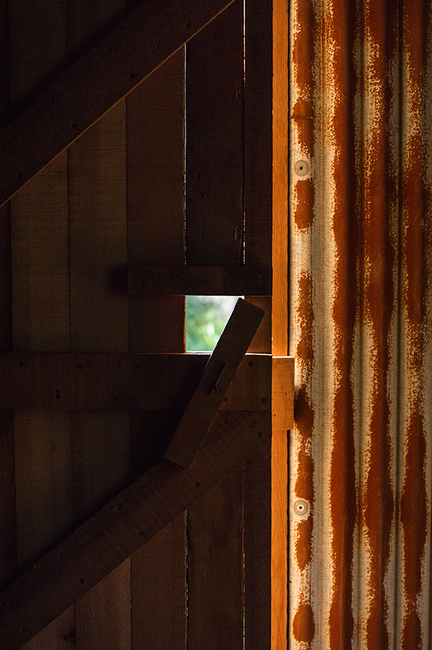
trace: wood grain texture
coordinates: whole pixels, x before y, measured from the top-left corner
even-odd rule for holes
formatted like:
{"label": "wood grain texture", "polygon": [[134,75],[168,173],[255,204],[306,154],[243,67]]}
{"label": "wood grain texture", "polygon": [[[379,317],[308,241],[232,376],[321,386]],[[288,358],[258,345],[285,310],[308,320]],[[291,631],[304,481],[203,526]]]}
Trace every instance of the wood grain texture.
{"label": "wood grain texture", "polygon": [[126,107],[124,102],[119,104],[72,146],[69,150],[70,271],[71,299],[71,331],[72,349],[82,351],[126,351],[128,347],[128,310],[126,297],[113,291],[109,285],[110,268],[127,263],[126,186]]}
{"label": "wood grain texture", "polygon": [[245,300],[262,309],[265,313],[263,319],[256,333],[249,349],[251,352],[271,354],[272,344],[271,328],[272,318],[272,298],[268,296],[255,296],[245,295]]}
{"label": "wood grain texture", "polygon": [[245,636],[245,650],[270,650],[271,644],[271,524],[272,517],[271,504],[271,444],[269,443],[262,456],[256,459],[246,461],[244,465],[243,487],[244,519],[244,550],[245,564],[244,568]]}
{"label": "wood grain texture", "polygon": [[[215,421],[212,431],[202,448],[193,468],[185,470],[163,460],[115,498],[93,517],[75,531],[1,594],[0,631],[4,646],[10,650],[18,648],[124,561],[129,556],[237,467],[249,456],[258,453],[270,440],[270,418],[268,414],[232,414],[226,413]],[[25,630],[21,625],[26,620]]]}
{"label": "wood grain texture", "polygon": [[[120,102],[69,148],[70,280],[71,312],[71,349],[75,351],[108,351],[126,352],[128,348],[128,312],[127,297],[112,291],[108,282],[110,268],[127,263],[126,170],[126,102]],[[72,421],[74,522],[80,522],[104,504],[125,485],[129,474],[129,417],[127,411],[107,412],[74,411]],[[95,650],[106,648],[107,635],[122,642],[121,647],[127,649],[130,643],[130,565],[128,561],[114,575],[110,575],[76,604],[76,648],[84,650],[90,647]],[[76,24],[75,38],[78,43],[89,30],[85,21]]]}
{"label": "wood grain texture", "polygon": [[[137,649],[152,647],[165,648],[171,650],[186,648],[186,609],[187,605],[186,582],[186,557],[185,553],[186,537],[186,515],[184,511],[170,524],[153,538],[132,556],[132,565],[135,570],[133,585],[133,613],[135,620],[132,632],[132,647]],[[184,621],[180,626],[179,621]]]}
{"label": "wood grain texture", "polygon": [[246,264],[257,264],[266,265],[271,264],[272,254],[272,73],[272,0],[247,0],[245,7],[245,63],[244,138],[244,198],[245,220],[245,256]]}
{"label": "wood grain texture", "polygon": [[189,597],[188,640],[190,648],[205,648],[209,650],[236,650],[242,647],[243,633],[243,577],[242,572],[243,560],[242,537],[242,468],[240,467],[188,509],[188,555]]}
{"label": "wood grain texture", "polygon": [[26,183],[145,78],[150,74],[230,3],[225,0],[213,0],[203,3],[198,0],[170,0],[161,4],[158,0],[151,0],[141,3],[134,11],[117,24],[94,46],[72,64],[0,130],[0,165],[1,175],[0,204],[4,203]]}
{"label": "wood grain texture", "polygon": [[294,418],[294,357],[289,357],[273,357],[272,362],[272,424],[273,430],[287,430],[293,428]]}
{"label": "wood grain texture", "polygon": [[[272,482],[271,475],[271,441],[262,454],[262,457],[245,461],[243,475],[243,528],[244,572],[244,596],[245,616],[244,627],[245,637],[244,642],[246,650],[270,650],[271,644],[271,530],[272,522],[271,499]],[[271,353],[271,298],[249,298],[253,303],[266,310],[263,320],[249,348],[251,352],[260,352]],[[271,40],[266,45],[271,48]]]}
{"label": "wood grain texture", "polygon": [[76,647],[84,649],[97,648],[117,648],[124,650],[130,648],[130,562],[126,561],[121,564],[104,579],[84,596],[77,601],[75,609],[76,613]]}
{"label": "wood grain texture", "polygon": [[16,511],[15,488],[15,455],[13,429],[13,412],[6,410],[0,410],[0,506],[2,514],[0,520],[0,590],[15,576],[16,568]]}
{"label": "wood grain texture", "polygon": [[[127,100],[128,122],[128,220],[129,239],[129,263],[157,264],[163,261],[179,264],[184,263],[184,50],[170,58],[154,75],[132,93]],[[184,297],[152,296],[129,301],[129,316],[130,352],[182,352],[184,348]]]}
{"label": "wood grain texture", "polygon": [[242,3],[237,1],[187,44],[186,75],[187,82],[186,103],[187,143],[186,159],[187,209],[186,232],[186,255],[188,264],[241,264],[243,260],[243,20]]}
{"label": "wood grain texture", "polygon": [[[69,351],[68,202],[67,173],[67,156],[63,153],[11,201],[11,230],[13,341],[13,350]],[[17,511],[17,562],[20,570],[69,531],[72,524],[70,417],[66,414],[53,414],[48,411],[17,410],[14,419],[16,495]],[[15,109],[52,71],[66,55],[65,27],[66,23],[65,6],[56,2],[34,3],[29,20],[28,4],[19,0],[9,4],[10,88],[11,111]],[[65,648],[64,634],[73,630],[73,608],[27,645],[26,650]],[[19,149],[25,157],[27,145]],[[29,144],[34,139],[30,133]]]}
{"label": "wood grain texture", "polygon": [[[0,511],[2,515],[0,519],[0,589],[14,577],[16,569],[16,547],[15,543],[16,525],[14,463],[13,412],[1,409],[0,414]],[[10,204],[0,207],[0,351],[8,351],[12,350],[12,288],[11,243]],[[6,3],[2,3],[0,9],[0,125],[6,119],[9,107],[9,69],[8,12]]]}
{"label": "wood grain texture", "polygon": [[[184,47],[127,97],[128,131],[128,207],[129,263],[157,264],[167,262],[174,264],[184,264]],[[186,591],[185,563],[186,559],[185,526],[184,515],[180,514],[165,530],[159,533],[157,542],[141,553],[133,555],[131,561],[132,627],[132,649],[139,650],[144,647],[148,650],[181,650],[186,648],[186,614],[184,606]],[[133,352],[184,352],[184,296],[154,296],[129,300],[129,349]],[[135,475],[161,458],[178,419],[175,413],[159,412],[131,412],[131,470]]]}
{"label": "wood grain texture", "polygon": [[[199,353],[182,354],[96,353],[0,353],[0,406],[7,408],[66,410],[108,410],[112,412],[131,409],[151,411],[184,411],[199,381],[209,358],[209,354]],[[243,359],[220,407],[223,410],[266,411],[271,409],[271,355],[247,355]]]}
{"label": "wood grain texture", "polygon": [[184,467],[190,467],[193,462],[232,381],[236,372],[263,317],[263,312],[258,308],[243,300],[239,299],[205,368],[198,384],[175,431],[165,454],[165,458]]}
{"label": "wood grain texture", "polygon": [[[188,264],[241,265],[243,261],[243,26],[242,3],[236,2],[187,45],[186,123],[187,127],[186,182],[186,258]],[[194,526],[188,526],[188,546],[196,550],[193,577],[189,590],[189,647],[193,650],[210,647],[239,648],[242,642],[242,619],[239,598],[243,577],[242,557],[239,553],[238,527],[241,523],[242,498],[241,477],[239,472],[233,480],[222,481],[206,498],[205,502],[197,503],[193,513]]]}
{"label": "wood grain texture", "polygon": [[[272,244],[273,275],[272,322],[272,351],[275,356],[288,355],[288,110],[288,0],[273,0],[273,221]],[[272,648],[282,649],[287,647],[288,563],[287,549],[288,475],[288,450],[287,432],[274,430],[272,438],[272,494],[271,498],[272,520],[272,546],[271,565],[272,585],[271,610]]]}
{"label": "wood grain texture", "polygon": [[63,153],[11,201],[12,256],[13,274],[13,345],[15,351],[63,351],[69,349],[69,277],[67,156]]}

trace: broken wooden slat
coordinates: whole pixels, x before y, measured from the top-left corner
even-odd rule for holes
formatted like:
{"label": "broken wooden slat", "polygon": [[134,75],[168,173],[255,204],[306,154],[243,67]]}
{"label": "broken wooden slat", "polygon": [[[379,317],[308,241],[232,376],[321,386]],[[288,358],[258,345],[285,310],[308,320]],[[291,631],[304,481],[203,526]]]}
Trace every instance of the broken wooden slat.
{"label": "broken wooden slat", "polygon": [[204,371],[200,381],[190,400],[165,454],[165,458],[185,467],[190,467],[215,416],[222,402],[225,395],[263,317],[263,311],[239,298],[233,312]]}
{"label": "broken wooden slat", "polygon": [[194,266],[190,265],[156,266],[134,264],[128,266],[128,294],[131,299],[151,294],[174,295],[258,295],[271,295],[271,267],[246,265],[230,266]]}
{"label": "broken wooden slat", "polygon": [[183,469],[165,460],[161,461],[35,564],[0,595],[0,636],[4,649],[16,650],[85,593],[197,499],[204,494],[245,459],[268,445],[270,438],[270,414],[225,413],[218,416],[192,468]]}
{"label": "broken wooden slat", "polygon": [[0,130],[0,206],[37,173],[162,63],[230,4],[230,0],[209,0],[204,3],[199,0],[171,0],[162,3],[158,0],[146,0],[102,37],[98,43],[69,66],[66,71]]}
{"label": "broken wooden slat", "polygon": [[[48,408],[52,410],[115,410],[182,411],[197,385],[210,355],[200,353],[180,354],[67,353],[0,353],[0,408]],[[271,359],[270,355],[246,355],[221,406],[225,410],[270,411]]]}

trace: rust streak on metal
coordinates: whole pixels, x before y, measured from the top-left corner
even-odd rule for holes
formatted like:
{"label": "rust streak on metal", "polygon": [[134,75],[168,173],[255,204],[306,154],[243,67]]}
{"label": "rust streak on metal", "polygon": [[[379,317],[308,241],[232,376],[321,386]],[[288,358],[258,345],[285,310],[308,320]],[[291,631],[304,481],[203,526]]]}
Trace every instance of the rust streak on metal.
{"label": "rust streak on metal", "polygon": [[302,2],[298,2],[296,7],[298,24],[300,28],[297,32],[292,48],[292,59],[295,71],[295,83],[301,96],[308,98],[310,97],[311,88],[310,84],[311,80],[311,71],[308,63],[314,60],[316,32],[315,10],[313,0],[303,0]]}
{"label": "rust streak on metal", "polygon": [[294,216],[295,223],[299,230],[305,230],[310,228],[313,223],[313,209],[315,197],[315,189],[313,181],[310,177],[303,180],[299,180],[296,184],[294,202],[296,206]]}
{"label": "rust streak on metal", "polygon": [[[297,132],[298,145],[303,155],[307,155],[309,159],[312,159],[314,155],[314,105],[312,101],[299,98],[292,110],[291,119],[295,120]],[[310,86],[313,86],[312,81]]]}
{"label": "rust streak on metal", "polygon": [[369,565],[369,603],[366,630],[368,648],[388,649],[390,643],[387,625],[389,610],[385,589],[385,579],[391,552],[391,536],[394,514],[394,496],[390,473],[392,465],[390,424],[389,381],[390,363],[393,350],[390,349],[390,333],[395,306],[393,279],[395,259],[395,251],[391,239],[391,206],[396,194],[394,174],[390,173],[389,128],[387,117],[390,113],[391,94],[387,73],[388,58],[396,54],[395,25],[397,21],[397,6],[390,8],[384,0],[367,3],[365,10],[368,57],[364,72],[367,95],[370,99],[368,132],[363,135],[363,146],[367,148],[363,153],[363,235],[364,257],[362,268],[364,287],[364,315],[371,337],[371,380],[369,434],[369,463],[363,507],[364,518],[370,550]]}
{"label": "rust streak on metal", "polygon": [[406,276],[404,299],[407,317],[408,375],[410,382],[405,449],[404,479],[400,505],[401,520],[403,532],[405,607],[402,634],[402,650],[426,647],[427,621],[420,616],[419,600],[425,578],[423,570],[427,540],[431,532],[427,530],[428,514],[428,499],[426,483],[426,448],[425,399],[423,386],[426,348],[430,335],[431,246],[430,231],[430,197],[426,181],[426,157],[423,128],[423,115],[426,110],[423,86],[425,78],[426,40],[424,27],[427,23],[428,3],[421,0],[405,0],[403,12],[406,90],[407,104],[406,109],[410,119],[405,141],[405,171],[402,184],[403,212],[405,221],[403,247]]}
{"label": "rust streak on metal", "polygon": [[332,0],[327,28],[328,43],[332,50],[331,70],[326,71],[333,76],[335,104],[331,108],[331,126],[335,148],[331,181],[333,185],[334,205],[332,227],[336,251],[332,313],[335,333],[334,350],[334,394],[332,419],[333,441],[331,456],[330,488],[332,531],[333,588],[329,616],[329,648],[350,647],[354,629],[352,590],[354,543],[354,531],[357,515],[355,466],[353,393],[351,374],[357,291],[356,282],[356,263],[358,252],[358,237],[355,219],[355,185],[356,174],[354,159],[350,154],[354,147],[353,91],[355,87],[356,75],[351,56],[351,45],[354,39],[355,17],[354,6],[347,0]]}
{"label": "rust streak on metal", "polygon": [[[295,615],[293,621],[293,635],[296,640],[303,643],[311,644],[315,635],[315,628],[313,612],[311,605],[309,603],[301,602]],[[308,645],[309,649],[312,646]]]}
{"label": "rust streak on metal", "polygon": [[314,317],[312,279],[310,274],[303,270],[298,281],[298,317],[300,329],[300,334],[296,352],[296,356],[304,367],[309,378],[310,376],[314,362],[313,331]]}
{"label": "rust streak on metal", "polygon": [[406,453],[406,465],[404,486],[401,499],[401,519],[404,531],[405,575],[405,587],[410,609],[415,608],[416,600],[422,585],[422,577],[418,560],[423,556],[425,548],[427,512],[426,491],[424,473],[426,452],[425,435],[420,404],[415,403],[408,428],[408,445]]}

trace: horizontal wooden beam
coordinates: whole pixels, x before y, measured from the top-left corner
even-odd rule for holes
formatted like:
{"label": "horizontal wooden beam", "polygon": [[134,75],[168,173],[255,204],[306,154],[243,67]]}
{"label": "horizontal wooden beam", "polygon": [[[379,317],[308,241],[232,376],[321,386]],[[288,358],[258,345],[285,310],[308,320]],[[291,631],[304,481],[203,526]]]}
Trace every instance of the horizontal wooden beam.
{"label": "horizontal wooden beam", "polygon": [[[220,407],[239,366],[264,316],[264,311],[258,307],[240,298],[239,299],[221,335],[212,355],[190,400],[165,454],[167,459],[184,467],[190,467]],[[263,385],[262,390],[267,390]]]}
{"label": "horizontal wooden beam", "polygon": [[33,566],[0,595],[0,636],[2,648],[6,650],[17,650],[101,580],[243,461],[268,447],[270,439],[271,418],[269,413],[227,413],[218,415],[192,467],[186,470],[164,459],[118,496]]}
{"label": "horizontal wooden beam", "polygon": [[87,52],[70,65],[49,87],[45,89],[0,130],[0,205],[4,203],[35,175],[176,51],[229,5],[233,0],[145,0],[107,33]]}
{"label": "horizontal wooden beam", "polygon": [[[0,353],[0,409],[37,408],[60,410],[118,410],[183,411],[197,385],[210,357],[210,353],[159,354],[82,353]],[[248,354],[240,364],[232,384],[221,406],[223,410],[257,411],[269,411],[271,407],[271,356]]]}
{"label": "horizontal wooden beam", "polygon": [[191,266],[187,265],[155,266],[134,264],[128,266],[128,294],[132,299],[150,294],[175,295],[218,295],[257,296],[272,295],[272,267],[266,267],[249,265],[235,266]]}

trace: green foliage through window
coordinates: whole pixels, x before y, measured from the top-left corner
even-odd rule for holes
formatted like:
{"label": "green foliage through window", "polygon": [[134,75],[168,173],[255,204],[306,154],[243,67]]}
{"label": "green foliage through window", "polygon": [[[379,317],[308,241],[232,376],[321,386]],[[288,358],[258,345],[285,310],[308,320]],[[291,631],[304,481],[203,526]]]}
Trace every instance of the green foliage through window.
{"label": "green foliage through window", "polygon": [[237,301],[237,297],[231,296],[186,296],[186,351],[212,351],[214,348]]}

